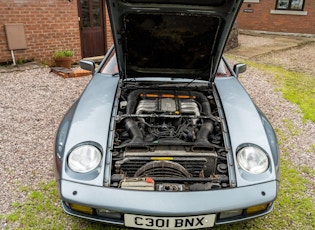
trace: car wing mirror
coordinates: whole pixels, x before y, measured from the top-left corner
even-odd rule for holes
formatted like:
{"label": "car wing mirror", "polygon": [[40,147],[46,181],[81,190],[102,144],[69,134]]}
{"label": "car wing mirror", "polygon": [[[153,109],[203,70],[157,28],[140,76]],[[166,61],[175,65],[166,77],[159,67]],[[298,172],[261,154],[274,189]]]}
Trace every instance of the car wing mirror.
{"label": "car wing mirror", "polygon": [[247,67],[247,65],[242,63],[237,63],[239,64],[235,64],[233,68],[233,70],[236,75],[236,77],[238,77],[240,73],[244,73],[246,71]]}
{"label": "car wing mirror", "polygon": [[95,65],[94,61],[82,60],[80,60],[80,67],[85,70],[91,71],[92,72],[92,76],[95,72]]}

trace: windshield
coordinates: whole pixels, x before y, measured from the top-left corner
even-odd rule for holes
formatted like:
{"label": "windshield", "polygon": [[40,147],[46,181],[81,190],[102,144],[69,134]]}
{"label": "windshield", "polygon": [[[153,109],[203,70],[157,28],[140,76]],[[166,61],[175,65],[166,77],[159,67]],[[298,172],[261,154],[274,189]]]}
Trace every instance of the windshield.
{"label": "windshield", "polygon": [[[111,54],[103,65],[100,71],[101,73],[113,75],[119,73],[118,68],[116,54],[114,49]],[[223,60],[221,59],[216,75],[216,77],[222,77],[231,76],[231,74],[227,66]]]}
{"label": "windshield", "polygon": [[110,55],[107,59],[106,61],[103,65],[100,71],[101,73],[113,75],[119,73],[117,62],[116,54],[114,48],[112,52]]}

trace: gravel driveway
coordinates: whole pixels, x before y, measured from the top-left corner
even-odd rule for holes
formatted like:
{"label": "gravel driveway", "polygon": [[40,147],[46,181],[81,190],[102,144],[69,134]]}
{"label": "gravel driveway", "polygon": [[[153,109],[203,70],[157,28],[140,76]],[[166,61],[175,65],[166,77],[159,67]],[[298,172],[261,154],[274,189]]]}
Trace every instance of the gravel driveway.
{"label": "gravel driveway", "polygon": [[15,201],[20,201],[25,197],[21,189],[26,186],[34,188],[41,182],[51,181],[54,177],[53,166],[53,148],[55,133],[61,119],[69,107],[79,96],[89,81],[91,77],[85,77],[69,79],[65,79],[50,72],[50,68],[38,68],[32,70],[8,73],[0,75],[0,138],[0,176],[1,180],[0,199],[0,214],[7,213],[10,209],[10,204]]}
{"label": "gravel driveway", "polygon": [[[21,188],[26,187],[36,189],[40,182],[48,182],[54,179],[54,174],[52,165],[53,159],[53,148],[55,133],[62,117],[69,107],[79,96],[89,81],[91,77],[72,78],[65,79],[50,72],[50,68],[37,68],[25,71],[18,71],[0,74],[0,176],[1,180],[0,199],[0,214],[8,213],[11,209],[10,204],[15,201],[23,201],[26,195]],[[272,85],[268,80],[270,76],[254,68],[249,68],[247,72],[242,75],[241,81],[256,103],[265,113],[275,128],[290,132],[284,125],[284,120],[292,121],[295,127],[300,130],[299,135],[288,135],[289,139],[284,145],[288,152],[293,163],[298,167],[306,166],[315,170],[315,151],[309,149],[315,138],[315,125],[311,122],[303,123],[301,114],[298,107],[282,98],[280,92],[275,92]],[[292,56],[299,57],[307,55],[314,58],[315,48],[314,43],[291,51],[289,55],[284,53],[272,54],[273,59],[279,61],[282,65],[292,67],[293,61],[295,66],[309,66],[314,67],[312,58],[296,58],[292,60]],[[261,42],[266,41],[261,36],[251,40],[256,41],[261,38]],[[261,57],[263,61],[270,60],[271,56]],[[314,195],[314,191],[310,186],[307,192]],[[248,46],[251,42],[245,39]],[[314,178],[311,178],[315,188]]]}

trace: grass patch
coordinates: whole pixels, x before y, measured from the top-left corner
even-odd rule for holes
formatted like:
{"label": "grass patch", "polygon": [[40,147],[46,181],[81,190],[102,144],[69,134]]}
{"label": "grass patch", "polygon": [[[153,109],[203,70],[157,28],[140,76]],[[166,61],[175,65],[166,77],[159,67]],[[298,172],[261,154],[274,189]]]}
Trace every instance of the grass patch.
{"label": "grass patch", "polygon": [[28,193],[26,201],[22,203],[18,202],[12,203],[13,211],[7,215],[0,215],[0,223],[5,223],[2,229],[71,229],[75,230],[86,229],[96,230],[98,229],[121,230],[126,229],[115,226],[111,226],[93,222],[78,218],[73,217],[64,213],[60,203],[55,181],[52,181],[47,184],[43,183],[39,185],[37,189],[33,191],[23,185],[19,190]]}
{"label": "grass patch", "polygon": [[[48,184],[43,184],[39,185],[39,189],[34,191],[30,191],[24,186],[19,190],[28,193],[28,197],[25,203],[16,202],[12,204],[14,211],[5,217],[7,224],[5,229],[12,229],[12,227],[18,229],[28,229],[32,228],[36,229],[40,228],[44,228],[45,225],[47,229],[61,229],[64,223],[61,223],[59,217],[62,212],[55,204],[56,200],[57,193],[55,188],[55,184],[56,183],[52,182]],[[55,220],[51,217],[57,218]]]}
{"label": "grass patch", "polygon": [[292,121],[288,119],[285,119],[281,122],[283,122],[285,127],[290,131],[288,132],[292,135],[290,136],[299,136],[300,134],[300,130],[296,127],[295,127],[293,122]]}
{"label": "grass patch", "polygon": [[272,79],[276,85],[282,93],[284,98],[298,105],[303,113],[304,121],[309,120],[315,123],[315,78],[307,74],[287,70],[281,67],[277,66],[256,63],[254,62],[246,61],[249,65],[257,68],[269,74],[274,77]]}
{"label": "grass patch", "polygon": [[302,172],[308,175],[309,176],[314,177],[315,175],[315,169],[311,169],[308,167],[304,166],[303,168],[302,166],[301,172]]}

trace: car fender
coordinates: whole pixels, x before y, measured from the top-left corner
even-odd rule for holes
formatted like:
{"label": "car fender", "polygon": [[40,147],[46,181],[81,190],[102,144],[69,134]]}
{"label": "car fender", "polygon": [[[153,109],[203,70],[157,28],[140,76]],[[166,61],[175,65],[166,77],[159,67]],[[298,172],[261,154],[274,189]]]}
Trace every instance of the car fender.
{"label": "car fender", "polygon": [[278,142],[277,137],[273,128],[269,120],[268,119],[260,109],[260,108],[256,106],[256,108],[261,118],[269,143],[271,150],[271,151],[275,166],[276,166],[276,176],[278,181],[280,181],[280,162],[279,153]]}
{"label": "car fender", "polygon": [[[227,77],[225,78],[216,78],[215,85],[220,98],[228,127],[230,140],[234,162],[230,162],[235,165],[237,186],[246,186],[258,183],[275,180],[277,179],[277,172],[279,168],[276,164],[279,164],[279,160],[274,156],[278,154],[275,146],[277,143],[275,137],[268,138],[268,132],[270,133],[271,125],[269,128],[268,122],[263,122],[261,112],[259,112],[249,96],[236,77]],[[270,163],[269,169],[264,173],[256,175],[248,173],[241,169],[238,164],[236,158],[237,151],[240,147],[249,144],[256,145],[263,149],[267,153]]]}
{"label": "car fender", "polygon": [[[63,179],[82,183],[84,179],[84,174],[75,174],[78,176],[73,178],[73,174],[67,173],[68,168],[66,160],[69,154],[74,147],[84,143],[95,143],[102,153],[102,158],[101,167],[103,167],[105,163],[108,140],[108,136],[110,132],[110,124],[112,116],[112,110],[115,99],[117,86],[119,81],[119,76],[106,75],[102,74],[95,74],[92,79],[75,105],[71,107],[65,118],[62,122],[57,135],[56,143],[63,142],[65,146],[59,147],[57,143],[55,147],[60,148],[61,153],[56,153],[56,155],[60,155],[62,166],[61,173]],[[95,178],[85,180],[87,184],[102,185],[103,183],[103,177],[104,171],[102,168]]]}
{"label": "car fender", "polygon": [[66,141],[68,136],[69,128],[70,128],[73,117],[78,101],[76,101],[70,108],[66,113],[61,121],[56,133],[54,148],[55,174],[57,182],[61,177],[63,160],[64,156],[64,150]]}

